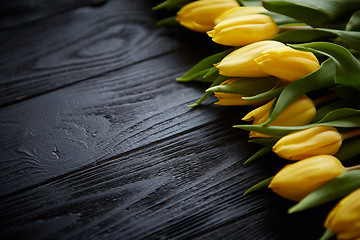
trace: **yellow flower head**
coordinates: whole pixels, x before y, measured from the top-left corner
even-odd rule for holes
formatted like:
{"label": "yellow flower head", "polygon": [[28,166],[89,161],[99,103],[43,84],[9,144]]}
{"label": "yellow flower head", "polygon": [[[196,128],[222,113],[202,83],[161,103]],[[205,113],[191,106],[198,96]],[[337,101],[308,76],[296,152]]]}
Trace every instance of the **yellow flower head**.
{"label": "yellow flower head", "polygon": [[276,41],[268,40],[264,40],[244,46],[232,52],[228,55],[218,64],[216,66],[219,70],[219,74],[231,77],[262,77],[269,76],[269,74],[263,72],[258,64],[253,60],[259,57],[264,50],[282,46],[286,47],[283,43]]}
{"label": "yellow flower head", "polygon": [[341,200],[329,214],[326,219],[324,225],[327,228],[332,232],[337,234],[338,239],[348,239],[346,240],[355,239],[360,239],[360,189],[358,189],[353,192]]}
{"label": "yellow flower head", "polygon": [[[268,125],[273,126],[297,126],[304,125],[310,123],[315,116],[316,112],[316,109],[312,100],[305,95],[304,95],[292,103],[280,113],[280,114],[273,122]],[[247,114],[242,120],[247,121],[253,121],[253,125],[259,125],[267,121],[273,103],[274,103],[275,99],[272,100],[264,105],[257,108]],[[250,134],[250,138],[257,137],[270,137],[267,135],[251,131]]]}
{"label": "yellow flower head", "polygon": [[262,7],[252,6],[247,7],[241,6],[242,7],[238,7],[230,9],[221,14],[216,20],[215,18],[215,24],[217,24],[224,20],[225,20],[236,17],[247,15],[260,13],[268,11],[266,9]]}
{"label": "yellow flower head", "polygon": [[313,191],[332,179],[344,173],[345,169],[339,160],[333,156],[329,155],[319,155],[305,159],[292,164],[288,164],[275,175],[268,187],[272,189],[272,191],[285,198],[290,200],[299,201]]}
{"label": "yellow flower head", "polygon": [[179,23],[185,27],[194,31],[201,32],[206,32],[212,29],[215,25],[214,20],[220,15],[224,12],[230,9],[235,7],[239,7],[239,4],[234,0],[199,0],[187,4],[180,9],[177,13],[177,17],[176,19]]}
{"label": "yellow flower head", "polygon": [[286,159],[293,160],[299,160],[313,156],[318,155],[332,155],[336,153],[339,149],[342,144],[342,137],[335,127],[328,126],[317,126],[303,130],[294,132],[281,138],[273,147],[273,151],[279,156]]}
{"label": "yellow flower head", "polygon": [[317,70],[320,66],[318,61],[314,54],[310,52],[306,52],[287,47],[281,47],[268,49],[261,52],[261,54],[258,58],[254,59],[262,71],[270,75],[272,75],[286,81],[293,81],[303,77]]}
{"label": "yellow flower head", "polygon": [[240,16],[227,19],[220,22],[215,26],[213,30],[207,32],[214,42],[224,45],[233,46],[242,46],[259,41],[269,39],[275,36],[278,32],[278,27],[272,18],[266,15],[260,14],[251,14],[249,15]]}

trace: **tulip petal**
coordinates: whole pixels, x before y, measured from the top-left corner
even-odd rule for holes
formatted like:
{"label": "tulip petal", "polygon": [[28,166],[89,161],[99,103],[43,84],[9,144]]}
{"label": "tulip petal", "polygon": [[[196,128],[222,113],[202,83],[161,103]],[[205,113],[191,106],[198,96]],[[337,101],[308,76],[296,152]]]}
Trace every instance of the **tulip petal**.
{"label": "tulip petal", "polygon": [[360,62],[345,48],[341,46],[334,44],[326,42],[320,42],[316,43],[310,43],[298,45],[290,45],[297,49],[302,50],[311,51],[323,54],[329,57],[334,61],[336,68],[335,83],[344,85],[356,88],[356,89],[360,90]]}
{"label": "tulip petal", "polygon": [[288,106],[302,95],[309,92],[320,89],[327,88],[331,86],[335,85],[333,77],[334,71],[334,63],[330,60],[326,60],[321,66],[318,70],[308,75],[303,78],[288,84],[281,93],[273,109],[270,114],[269,118],[267,120],[263,125],[267,125],[274,121],[281,113]]}

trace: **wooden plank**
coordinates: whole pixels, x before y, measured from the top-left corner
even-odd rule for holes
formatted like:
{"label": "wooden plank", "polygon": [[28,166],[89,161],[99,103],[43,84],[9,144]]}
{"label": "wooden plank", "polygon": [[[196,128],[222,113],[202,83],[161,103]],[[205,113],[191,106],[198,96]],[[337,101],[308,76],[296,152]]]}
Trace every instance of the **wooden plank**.
{"label": "wooden plank", "polygon": [[[225,126],[230,123],[226,112],[222,112],[223,117],[216,116],[218,121],[181,134],[176,134],[172,136],[94,164],[9,196],[0,199],[0,204],[2,212],[1,221],[4,228],[3,236],[15,238],[34,230],[33,239],[177,239],[205,239],[210,235],[212,239],[239,239],[243,238],[254,239],[315,239],[321,228],[321,219],[314,218],[318,212],[313,210],[302,216],[288,216],[285,211],[292,203],[264,192],[243,196],[244,191],[259,180],[259,176],[266,177],[278,167],[277,162],[263,161],[244,167],[242,163],[247,154],[244,149],[251,147],[246,142],[237,140],[244,138],[243,134]],[[316,233],[302,229],[316,229]],[[178,127],[184,127],[184,123],[179,122]],[[207,115],[205,111],[198,110]]]}
{"label": "wooden plank", "polygon": [[81,8],[58,15],[47,18],[40,22],[36,22],[5,30],[0,32],[0,57],[1,61],[0,70],[0,107],[37,95],[116,70],[121,69],[132,64],[139,62],[179,49],[181,43],[175,41],[168,35],[164,34],[164,29],[156,26],[150,10],[150,4],[139,0],[126,4],[127,0],[111,1],[99,8]]}
{"label": "wooden plank", "polygon": [[[2,236],[8,239],[31,235],[30,239],[203,239],[214,234],[217,239],[259,238],[272,239],[288,239],[295,235],[302,239],[314,239],[320,235],[322,215],[311,212],[299,219],[286,215],[286,210],[292,204],[266,192],[244,197],[242,193],[249,187],[274,173],[283,163],[275,159],[258,162],[245,167],[241,164],[255,150],[255,146],[247,143],[247,133],[232,128],[249,108],[225,108],[212,105],[191,110],[185,106],[193,102],[203,91],[203,85],[175,83],[173,76],[177,74],[184,51],[179,51],[114,72],[1,109],[1,123],[3,138],[0,145],[2,149],[1,176],[2,195],[0,202]],[[281,223],[271,224],[272,219],[276,219]],[[303,228],[316,229],[308,232]]]}
{"label": "wooden plank", "polygon": [[322,231],[322,221],[326,211],[316,210],[293,216],[286,215],[286,209],[293,204],[266,191],[247,196],[241,195],[247,188],[277,171],[285,163],[271,156],[245,167],[241,165],[258,147],[247,142],[247,132],[232,128],[250,108],[227,108],[211,105],[190,110],[186,105],[195,101],[204,92],[205,84],[178,84],[174,79],[199,60],[217,50],[209,47],[205,37],[187,32],[155,27],[150,10],[151,4],[145,1],[112,1],[97,9],[83,8],[50,17],[43,21],[5,30],[0,33],[0,39],[5,42],[0,51],[6,61],[1,68],[1,88],[0,129],[2,136],[0,143],[0,239],[226,239],[317,239]]}
{"label": "wooden plank", "polygon": [[0,3],[0,30],[15,27],[22,24],[42,19],[46,17],[66,11],[76,8],[86,6],[98,6],[104,4],[107,0],[70,0],[54,1],[34,0],[30,1],[26,0],[2,0]]}

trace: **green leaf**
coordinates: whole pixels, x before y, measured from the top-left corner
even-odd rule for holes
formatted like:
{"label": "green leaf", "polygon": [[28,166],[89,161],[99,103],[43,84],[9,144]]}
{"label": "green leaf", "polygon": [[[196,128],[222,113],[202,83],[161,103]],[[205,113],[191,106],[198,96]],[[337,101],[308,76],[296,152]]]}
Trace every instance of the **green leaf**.
{"label": "green leaf", "polygon": [[346,30],[349,31],[360,31],[360,10],[356,12],[351,16],[351,17],[349,21],[346,26]]}
{"label": "green leaf", "polygon": [[152,8],[152,10],[158,10],[166,8],[167,10],[178,9],[185,5],[186,4],[195,0],[167,0],[163,2]]}
{"label": "green leaf", "polygon": [[[317,122],[320,123],[331,122],[349,118],[353,117],[360,116],[360,110],[349,108],[341,108],[333,110],[329,113],[323,118],[319,121]],[[359,124],[360,126],[360,121]]]}
{"label": "green leaf", "polygon": [[294,30],[290,30],[283,32],[280,33],[271,39],[274,40],[279,41],[285,43],[302,43],[315,41],[322,40],[328,40],[332,39],[337,36],[336,35],[335,33],[328,32],[315,29],[292,29]]}
{"label": "green leaf", "polygon": [[[279,34],[272,38],[272,40],[280,41],[286,43],[303,43],[317,41],[321,41],[319,40],[330,42],[341,42],[348,47],[356,50],[360,50],[360,31],[351,30],[353,31],[347,30],[342,30],[326,28],[314,28],[312,29],[294,29],[279,33]],[[284,27],[283,26],[284,30],[291,28],[292,27]]]}
{"label": "green leaf", "polygon": [[213,75],[214,74],[218,74],[219,70],[214,66],[207,71],[207,73],[201,78],[207,78]]}
{"label": "green leaf", "polygon": [[338,127],[360,127],[360,110],[353,109],[349,108],[344,108],[342,109],[337,109],[329,113],[322,119],[319,122],[311,124],[299,126],[273,126],[251,125],[234,125],[233,127],[249,131],[253,131],[273,136],[283,136],[295,131],[306,129],[315,126],[320,125],[324,125]]}
{"label": "green leaf", "polygon": [[278,25],[288,24],[295,23],[299,23],[298,21],[285,15],[273,12],[265,12],[261,14],[264,14],[270,16],[276,23]]}
{"label": "green leaf", "polygon": [[278,87],[269,90],[265,92],[260,93],[256,95],[247,97],[243,97],[244,100],[263,101],[264,101],[272,99],[278,97],[281,93],[284,88],[285,87]]}
{"label": "green leaf", "polygon": [[336,234],[332,232],[328,229],[327,228],[319,240],[335,240],[336,238]]}
{"label": "green leaf", "polygon": [[302,95],[309,92],[320,89],[327,88],[334,85],[334,81],[333,76],[335,74],[334,69],[334,63],[330,60],[326,60],[321,66],[318,70],[302,78],[290,83],[285,87],[281,93],[270,114],[267,120],[263,125],[267,125],[274,121],[281,113],[288,106]]}
{"label": "green leaf", "polygon": [[315,52],[325,55],[331,58],[335,63],[336,68],[335,83],[344,85],[354,87],[360,91],[360,62],[345,48],[341,46],[334,44],[326,42],[319,42],[317,43],[311,43],[296,45],[289,45],[296,49]]}
{"label": "green leaf", "polygon": [[260,189],[268,186],[273,178],[273,176],[268,178],[267,178],[258,183],[251,187],[246,191],[245,190],[244,195],[248,194],[249,193]]}
{"label": "green leaf", "polygon": [[[187,106],[189,107],[196,107],[198,106],[210,96],[214,92],[205,92],[205,94],[203,94],[201,98],[195,103],[190,105]],[[229,77],[221,75],[219,75],[216,80],[212,83],[210,87],[215,86],[220,84],[226,80],[230,78]]]}
{"label": "green leaf", "polygon": [[337,177],[331,180],[312,192],[295,205],[289,209],[288,213],[300,212],[323,204],[343,197],[355,190],[360,188],[360,170],[353,170],[344,173]]}
{"label": "green leaf", "polygon": [[198,72],[193,73],[195,74],[189,75],[184,77],[184,76],[181,77],[176,79],[177,81],[182,82],[186,82],[199,79],[203,78],[203,76],[207,74],[211,68],[207,68]]}
{"label": "green leaf", "polygon": [[360,154],[360,147],[359,149],[360,143],[360,137],[356,137],[354,138],[346,139],[342,144],[339,150],[334,156],[338,158],[341,162],[344,162],[351,159],[356,156]]}
{"label": "green leaf", "polygon": [[276,86],[277,82],[278,84],[279,79],[275,77],[257,77],[249,78],[244,77],[240,78],[237,78],[237,80],[231,83],[224,85],[215,86],[207,89],[206,92],[220,92],[238,94],[249,96],[255,95],[271,89]]}
{"label": "green leaf", "polygon": [[248,163],[253,161],[254,160],[271,152],[272,152],[272,146],[265,146],[263,147],[249,158],[244,162],[244,165]]}
{"label": "green leaf", "polygon": [[245,0],[241,1],[243,5],[240,6],[262,6],[262,1],[260,0]]}
{"label": "green leaf", "polygon": [[181,77],[177,78],[177,81],[186,82],[196,79],[203,76],[202,73],[206,74],[209,70],[213,68],[215,64],[219,62],[227,55],[232,51],[235,49],[231,48],[216,54],[210,56],[202,60],[195,65],[183,75]]}
{"label": "green leaf", "polygon": [[360,8],[360,1],[356,0],[331,0],[333,1],[325,0],[300,0],[263,0],[263,6],[270,11],[276,12],[291,17],[300,21],[308,24],[312,26],[321,26],[325,24],[334,22],[344,16],[350,15]]}
{"label": "green leaf", "polygon": [[337,100],[339,101],[332,102],[318,109],[317,108],[316,115],[313,120],[312,123],[318,122],[319,121],[329,113],[337,109],[345,107],[349,107],[344,100]]}
{"label": "green leaf", "polygon": [[348,46],[348,48],[351,48],[356,50],[360,50],[360,45],[359,47],[360,41],[360,32],[356,31],[351,31],[339,30],[324,28],[317,28],[318,31],[326,32],[337,35],[344,44]]}
{"label": "green leaf", "polygon": [[176,16],[172,16],[158,21],[156,23],[157,26],[178,26],[179,24],[178,20],[177,22],[176,20]]}

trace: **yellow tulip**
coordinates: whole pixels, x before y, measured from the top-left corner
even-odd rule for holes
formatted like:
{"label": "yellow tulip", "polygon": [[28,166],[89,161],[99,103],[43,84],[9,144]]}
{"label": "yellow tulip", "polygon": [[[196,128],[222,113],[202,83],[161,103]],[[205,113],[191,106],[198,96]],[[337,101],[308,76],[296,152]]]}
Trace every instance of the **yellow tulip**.
{"label": "yellow tulip", "polygon": [[[315,116],[316,112],[316,109],[312,100],[305,95],[303,95],[283,110],[280,114],[273,122],[268,125],[273,126],[297,126],[304,125],[310,123]],[[247,121],[253,121],[253,125],[259,125],[267,121],[273,103],[274,103],[275,99],[272,100],[264,105],[257,108],[247,114],[242,120]],[[250,138],[257,137],[270,137],[267,135],[251,131],[249,136]]]}
{"label": "yellow tulip", "polygon": [[240,48],[234,51],[229,54],[219,63],[215,66],[219,69],[219,74],[231,77],[260,77],[271,76],[268,74],[263,72],[258,64],[253,60],[259,57],[264,50],[282,46],[286,47],[283,43],[275,41],[269,40],[265,40],[254,43],[248,45]]}
{"label": "yellow tulip", "polygon": [[313,53],[309,52],[301,51],[288,47],[280,47],[276,48],[273,48],[263,51],[259,57],[255,59],[256,62],[259,66],[262,71],[270,75],[272,75],[286,81],[293,81],[303,77],[317,70],[320,66],[318,60]]}
{"label": "yellow tulip", "polygon": [[266,15],[260,14],[249,14],[251,15],[246,15],[227,19],[220,22],[215,26],[213,30],[207,32],[214,42],[224,45],[233,46],[242,46],[259,41],[269,39],[273,37],[277,34],[279,30],[277,25],[272,18]]}
{"label": "yellow tulip", "polygon": [[317,155],[292,164],[288,164],[275,175],[268,187],[272,189],[273,192],[287,199],[295,201],[299,201],[313,191],[332,179],[344,173],[346,170],[338,159],[330,155]]}
{"label": "yellow tulip", "polygon": [[332,155],[336,153],[339,149],[342,144],[342,137],[335,127],[328,126],[317,126],[303,130],[294,132],[281,138],[273,147],[273,151],[279,156],[286,159],[293,160],[299,160],[313,156],[318,155]]}
{"label": "yellow tulip", "polygon": [[183,26],[194,31],[201,32],[206,32],[212,29],[215,25],[214,21],[220,15],[224,12],[230,9],[235,7],[239,7],[239,4],[234,0],[199,0],[187,4],[180,9],[177,13],[177,17],[176,20]]}
{"label": "yellow tulip", "polygon": [[326,219],[324,225],[327,228],[332,232],[337,234],[337,238],[346,240],[355,239],[360,239],[360,189],[358,189],[353,192],[341,200],[329,214]]}
{"label": "yellow tulip", "polygon": [[241,6],[242,7],[238,7],[230,9],[221,14],[216,20],[215,18],[215,24],[217,24],[224,20],[225,20],[236,17],[241,16],[252,14],[255,14],[264,12],[268,11],[266,9],[262,7],[252,6],[247,7]]}

